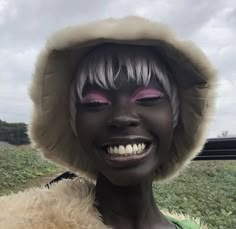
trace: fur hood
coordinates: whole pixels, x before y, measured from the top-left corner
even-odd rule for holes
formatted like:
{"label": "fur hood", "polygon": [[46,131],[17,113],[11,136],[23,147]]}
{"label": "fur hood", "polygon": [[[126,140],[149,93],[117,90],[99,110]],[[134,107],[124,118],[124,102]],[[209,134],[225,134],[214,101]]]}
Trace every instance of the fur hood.
{"label": "fur hood", "polygon": [[[1,211],[0,218],[0,228],[13,229],[89,229],[106,229],[110,228],[103,224],[101,217],[95,207],[93,206],[94,202],[94,184],[80,178],[77,178],[73,180],[64,180],[51,186],[50,189],[44,188],[36,188],[16,194],[0,197],[0,207]],[[174,214],[164,211],[163,213],[168,216],[181,220],[185,220],[189,218],[183,215]],[[193,220],[199,225],[201,229],[207,229],[207,227],[200,223],[199,220]]]}
{"label": "fur hood", "polygon": [[123,44],[151,46],[157,51],[168,68],[177,85],[180,102],[180,115],[178,124],[175,130],[169,162],[160,166],[156,171],[156,179],[160,181],[166,179],[175,175],[189,163],[201,150],[205,142],[208,124],[214,105],[214,91],[216,80],[216,73],[203,52],[190,41],[183,41],[177,40],[174,34],[163,24],[154,22],[138,17],[127,17],[122,19],[110,19],[72,27],[68,27],[62,30],[57,32],[49,38],[45,47],[40,54],[38,58],[30,90],[30,95],[33,102],[33,109],[28,132],[34,147],[38,149],[47,158],[63,166],[76,173],[88,175],[91,178],[96,178],[97,171],[96,170],[95,162],[90,160],[80,147],[79,139],[75,136],[70,125],[69,98],[69,94],[71,83],[75,74],[78,61],[90,50],[95,46],[106,42]]}

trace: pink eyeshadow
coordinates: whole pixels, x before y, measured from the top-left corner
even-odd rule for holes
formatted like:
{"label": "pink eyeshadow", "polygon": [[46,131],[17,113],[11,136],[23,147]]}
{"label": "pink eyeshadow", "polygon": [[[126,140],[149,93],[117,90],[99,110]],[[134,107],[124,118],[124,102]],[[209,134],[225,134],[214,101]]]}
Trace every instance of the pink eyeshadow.
{"label": "pink eyeshadow", "polygon": [[153,88],[149,88],[144,87],[137,89],[137,90],[134,94],[133,96],[132,94],[131,101],[133,102],[139,99],[149,98],[153,98],[162,97],[163,95],[163,93],[157,89]]}
{"label": "pink eyeshadow", "polygon": [[81,102],[84,103],[90,103],[94,102],[107,103],[111,104],[110,100],[101,92],[99,91],[94,90],[90,91],[83,97]]}

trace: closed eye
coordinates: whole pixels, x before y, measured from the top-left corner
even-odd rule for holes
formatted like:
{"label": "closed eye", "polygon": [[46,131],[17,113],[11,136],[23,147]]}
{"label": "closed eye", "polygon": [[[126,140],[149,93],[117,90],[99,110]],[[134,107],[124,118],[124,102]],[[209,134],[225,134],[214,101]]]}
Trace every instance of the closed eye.
{"label": "closed eye", "polygon": [[148,102],[152,101],[156,101],[162,98],[163,97],[141,97],[143,98],[136,99],[135,102],[147,102],[150,101]]}
{"label": "closed eye", "polygon": [[87,92],[84,97],[83,97],[81,102],[83,106],[87,107],[88,108],[100,108],[111,104],[110,100],[108,99],[106,95],[99,91],[93,90],[88,92]]}
{"label": "closed eye", "polygon": [[162,98],[164,95],[161,91],[156,89],[150,88],[143,88],[139,89],[136,93],[135,92],[131,99],[131,101],[140,103],[141,102],[154,102]]}
{"label": "closed eye", "polygon": [[90,101],[88,102],[83,102],[82,104],[87,107],[96,107],[109,105],[111,104],[103,101]]}

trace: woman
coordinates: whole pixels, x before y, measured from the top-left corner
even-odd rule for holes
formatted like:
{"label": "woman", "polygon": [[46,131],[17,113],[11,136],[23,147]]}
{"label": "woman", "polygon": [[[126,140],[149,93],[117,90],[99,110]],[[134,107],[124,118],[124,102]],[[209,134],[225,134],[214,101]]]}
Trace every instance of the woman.
{"label": "woman", "polygon": [[201,228],[197,223],[191,220],[182,221],[159,210],[154,201],[151,184],[155,180],[160,182],[176,175],[199,153],[205,141],[208,120],[213,108],[215,72],[202,52],[190,42],[177,41],[174,36],[165,26],[137,17],[128,17],[120,20],[110,19],[82,26],[67,28],[55,34],[48,41],[38,60],[30,93],[34,106],[29,132],[30,137],[35,147],[47,158],[88,178],[61,181],[48,189],[31,190],[0,199],[0,206],[3,211],[0,216],[0,228],[151,228]]}

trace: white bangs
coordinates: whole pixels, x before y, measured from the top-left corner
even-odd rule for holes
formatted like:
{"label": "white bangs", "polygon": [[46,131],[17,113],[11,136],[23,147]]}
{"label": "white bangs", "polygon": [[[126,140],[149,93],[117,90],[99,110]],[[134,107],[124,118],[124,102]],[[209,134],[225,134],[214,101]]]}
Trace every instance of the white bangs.
{"label": "white bangs", "polygon": [[[161,63],[150,49],[150,48],[138,46],[116,45],[102,45],[95,49],[87,55],[78,68],[76,84],[79,97],[82,97],[83,89],[86,84],[96,85],[102,88],[107,89],[117,89],[116,80],[120,74],[121,70],[124,71],[128,81],[134,81],[138,85],[143,85],[147,86],[150,81],[152,76],[155,76],[161,84],[165,84],[165,87],[171,88],[170,87],[168,79],[165,67]],[[170,91],[169,88],[167,94]]]}

